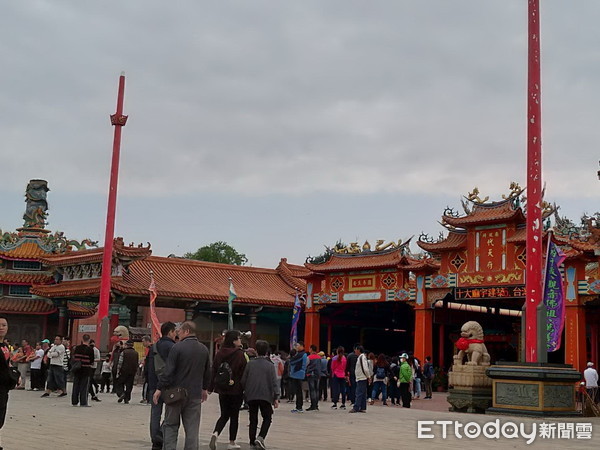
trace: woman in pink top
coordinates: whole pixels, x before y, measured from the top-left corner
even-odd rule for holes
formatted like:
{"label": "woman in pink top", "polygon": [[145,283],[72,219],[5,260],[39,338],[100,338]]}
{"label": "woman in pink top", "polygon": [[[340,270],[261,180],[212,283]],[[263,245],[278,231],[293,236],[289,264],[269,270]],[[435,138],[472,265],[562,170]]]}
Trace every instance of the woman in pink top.
{"label": "woman in pink top", "polygon": [[340,409],[345,409],[346,393],[346,368],[347,360],[344,354],[344,347],[340,346],[337,349],[337,355],[332,358],[331,365],[331,397],[333,402],[332,409],[337,409],[337,402],[338,402],[340,393],[341,393],[342,399]]}

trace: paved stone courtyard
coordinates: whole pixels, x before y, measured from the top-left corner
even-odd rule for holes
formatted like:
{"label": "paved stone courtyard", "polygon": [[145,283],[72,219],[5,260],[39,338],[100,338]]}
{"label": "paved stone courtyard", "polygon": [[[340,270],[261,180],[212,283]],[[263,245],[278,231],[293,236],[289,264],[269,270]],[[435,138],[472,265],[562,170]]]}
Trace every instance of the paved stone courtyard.
{"label": "paved stone courtyard", "polygon": [[[567,421],[592,423],[592,440],[570,439],[542,439],[538,436],[530,446],[524,438],[507,439],[501,436],[498,440],[482,437],[457,439],[451,427],[445,440],[441,436],[441,426],[434,425],[429,433],[434,433],[437,437],[429,439],[417,439],[417,420],[475,422],[481,425],[499,419],[501,425],[510,422],[524,424],[526,433],[544,421],[512,417],[448,413],[444,394],[435,394],[433,401],[417,400],[410,409],[379,405],[369,406],[367,414],[351,414],[342,410],[331,410],[329,401],[320,403],[321,411],[292,415],[290,405],[283,403],[275,413],[273,425],[267,439],[267,448],[282,450],[309,449],[401,449],[410,444],[411,448],[479,449],[483,446],[500,449],[533,448],[591,449],[600,446],[600,418],[583,418]],[[6,423],[2,433],[3,448],[8,450],[129,449],[150,449],[148,430],[149,406],[139,403],[140,389],[136,387],[131,405],[118,404],[113,394],[99,394],[102,403],[93,403],[91,408],[71,407],[69,398],[40,398],[39,392],[11,391]],[[208,448],[208,439],[218,415],[218,401],[214,394],[203,406],[201,429],[201,448]],[[238,441],[244,449],[249,449],[247,434],[247,412],[241,411]],[[220,439],[218,449],[227,448],[226,433]],[[558,419],[550,419],[545,422],[568,422]],[[183,448],[182,439],[178,448]]]}

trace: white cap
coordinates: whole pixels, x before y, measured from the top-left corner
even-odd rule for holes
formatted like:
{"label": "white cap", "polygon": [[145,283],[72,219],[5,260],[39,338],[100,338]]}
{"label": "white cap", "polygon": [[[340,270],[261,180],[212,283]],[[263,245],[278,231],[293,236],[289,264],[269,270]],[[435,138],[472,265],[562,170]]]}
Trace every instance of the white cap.
{"label": "white cap", "polygon": [[592,362],[588,362],[587,365],[587,367],[591,367],[595,364]]}

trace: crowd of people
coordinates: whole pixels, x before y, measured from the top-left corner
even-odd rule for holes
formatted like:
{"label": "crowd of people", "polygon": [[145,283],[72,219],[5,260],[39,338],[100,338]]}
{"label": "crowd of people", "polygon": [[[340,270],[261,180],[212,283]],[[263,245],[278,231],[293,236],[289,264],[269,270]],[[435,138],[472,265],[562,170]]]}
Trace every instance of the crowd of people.
{"label": "crowd of people", "polygon": [[[350,413],[366,412],[366,406],[380,400],[383,406],[396,405],[409,408],[412,400],[432,398],[432,382],[435,372],[429,355],[423,363],[411,353],[402,352],[399,356],[376,355],[367,351],[359,344],[354,345],[352,352],[346,353],[344,347],[338,347],[334,353],[328,356],[322,351],[318,352],[316,346],[312,345],[308,354],[305,350],[303,343],[299,341],[288,355],[280,353],[271,357],[275,362],[284,364],[281,374],[282,397],[287,399],[288,403],[296,403],[292,413],[301,413],[305,411],[318,411],[320,401],[327,401],[329,391],[333,409],[346,409],[347,401],[352,407]],[[307,409],[303,409],[305,399],[310,404]]]}

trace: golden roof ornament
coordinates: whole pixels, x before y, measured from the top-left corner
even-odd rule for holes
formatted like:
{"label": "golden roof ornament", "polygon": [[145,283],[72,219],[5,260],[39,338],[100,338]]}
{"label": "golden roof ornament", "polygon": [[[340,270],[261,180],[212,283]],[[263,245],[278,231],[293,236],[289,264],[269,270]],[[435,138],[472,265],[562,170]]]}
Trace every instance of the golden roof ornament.
{"label": "golden roof ornament", "polygon": [[510,191],[508,196],[502,194],[502,198],[506,200],[518,198],[525,190],[525,189],[520,187],[519,183],[513,181],[513,182],[510,183],[509,188]]}
{"label": "golden roof ornament", "polygon": [[466,198],[470,201],[477,204],[482,204],[486,203],[489,199],[489,195],[482,199],[479,196],[480,193],[478,187],[474,187],[473,191],[467,194]]}

